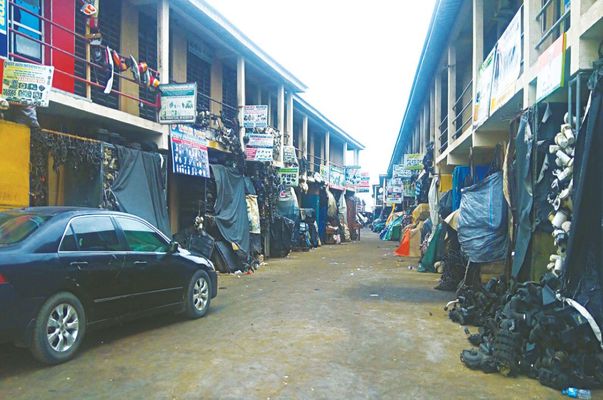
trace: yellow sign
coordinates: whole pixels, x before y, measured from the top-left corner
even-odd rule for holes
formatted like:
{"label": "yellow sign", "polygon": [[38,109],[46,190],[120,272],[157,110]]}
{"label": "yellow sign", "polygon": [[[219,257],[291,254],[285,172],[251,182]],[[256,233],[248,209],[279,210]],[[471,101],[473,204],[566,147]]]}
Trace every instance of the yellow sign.
{"label": "yellow sign", "polygon": [[3,121],[0,121],[0,210],[12,208],[25,207],[29,205],[29,179],[30,173],[29,169],[30,159],[30,131],[26,126]]}

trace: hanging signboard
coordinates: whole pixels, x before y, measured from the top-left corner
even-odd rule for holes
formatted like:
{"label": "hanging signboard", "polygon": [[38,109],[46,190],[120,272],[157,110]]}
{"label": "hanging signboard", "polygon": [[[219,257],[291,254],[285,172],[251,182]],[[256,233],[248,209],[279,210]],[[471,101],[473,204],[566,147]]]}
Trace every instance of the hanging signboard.
{"label": "hanging signboard", "polygon": [[360,174],[360,181],[358,185],[356,187],[356,192],[359,193],[369,193],[370,191],[370,176],[369,172],[363,171]]}
{"label": "hanging signboard", "polygon": [[49,96],[52,85],[54,67],[41,65],[4,60],[3,74],[2,79],[2,95],[8,102],[16,104],[40,107],[48,107],[49,103]]}
{"label": "hanging signboard", "polygon": [[566,34],[564,33],[540,55],[537,62],[537,78],[536,95],[537,101],[540,101],[557,89],[563,87],[564,81],[565,54],[566,40]]}
{"label": "hanging signboard", "polygon": [[268,125],[268,105],[246,105],[244,108],[244,119],[243,124],[246,129],[262,128],[266,128]]}
{"label": "hanging signboard", "polygon": [[412,171],[420,171],[424,169],[423,162],[423,157],[424,157],[422,153],[408,153],[404,155],[404,169]]}
{"label": "hanging signboard", "polygon": [[490,102],[492,87],[492,82],[495,62],[494,61],[496,54],[496,46],[495,46],[482,64],[478,73],[478,79],[476,95],[473,104],[473,124],[475,128],[479,127],[489,116],[490,110]]}
{"label": "hanging signboard", "polygon": [[248,141],[245,150],[246,160],[250,161],[267,162],[273,162],[274,135],[270,134],[250,133],[248,136]]}
{"label": "hanging signboard", "polygon": [[390,180],[386,182],[386,186],[385,201],[387,205],[396,204],[402,204],[402,189],[400,186],[396,185]]}
{"label": "hanging signboard", "polygon": [[323,181],[327,183],[329,183],[329,168],[325,165],[320,165],[320,176],[321,176]]}
{"label": "hanging signboard", "polygon": [[408,179],[404,179],[402,182],[402,189],[401,191],[404,197],[414,197],[416,196],[415,189],[415,185],[412,180]]}
{"label": "hanging signboard", "polygon": [[163,84],[159,85],[160,97],[159,124],[165,124],[190,123],[195,123],[197,110],[197,83],[175,84]]}
{"label": "hanging signboard", "polygon": [[283,153],[284,151],[283,158],[283,162],[286,164],[297,164],[298,162],[296,154],[296,150],[294,146],[283,146]]}
{"label": "hanging signboard", "polygon": [[208,155],[208,141],[201,137],[185,133],[177,126],[173,126],[170,130],[171,153],[172,159],[172,169],[173,173],[209,178],[210,176],[209,162]]}
{"label": "hanging signboard", "polygon": [[343,190],[345,186],[345,174],[343,168],[331,165],[329,171],[329,181],[330,187],[336,189]]}
{"label": "hanging signboard", "polygon": [[280,179],[280,183],[288,187],[297,187],[299,184],[299,167],[289,167],[285,168],[279,168],[278,173]]}
{"label": "hanging signboard", "polygon": [[8,12],[9,8],[8,6],[9,0],[0,0],[0,57],[5,59],[8,58]]}
{"label": "hanging signboard", "polygon": [[494,73],[492,91],[490,102],[490,112],[493,113],[510,99],[514,95],[518,79],[521,73],[522,46],[521,25],[521,17],[522,9],[520,9],[511,21],[497,42]]}
{"label": "hanging signboard", "polygon": [[392,174],[392,178],[395,179],[409,177],[413,176],[412,175],[412,171],[408,169],[405,168],[405,164],[395,164],[393,167]]}
{"label": "hanging signboard", "polygon": [[361,178],[360,166],[345,166],[345,184],[346,188],[348,188],[352,190],[356,190],[357,186],[360,184]]}

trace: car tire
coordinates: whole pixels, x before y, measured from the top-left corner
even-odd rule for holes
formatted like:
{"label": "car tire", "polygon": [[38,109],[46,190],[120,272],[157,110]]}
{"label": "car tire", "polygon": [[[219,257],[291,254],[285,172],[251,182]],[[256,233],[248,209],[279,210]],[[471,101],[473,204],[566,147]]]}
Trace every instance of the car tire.
{"label": "car tire", "polygon": [[34,327],[31,351],[34,357],[41,362],[48,364],[57,364],[68,361],[74,356],[82,342],[86,331],[86,317],[83,305],[76,296],[67,292],[61,292],[50,297],[42,306],[37,316]]}
{"label": "car tire", "polygon": [[193,275],[187,288],[185,300],[185,314],[188,318],[195,319],[203,317],[208,311],[211,301],[211,294],[212,292],[211,281],[208,274],[202,270],[198,270]]}

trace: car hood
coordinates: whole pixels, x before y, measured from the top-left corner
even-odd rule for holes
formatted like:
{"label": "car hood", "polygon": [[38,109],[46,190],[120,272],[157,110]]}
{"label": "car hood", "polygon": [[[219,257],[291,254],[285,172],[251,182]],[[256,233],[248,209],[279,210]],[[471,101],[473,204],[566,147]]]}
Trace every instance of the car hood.
{"label": "car hood", "polygon": [[179,255],[184,258],[192,261],[198,264],[206,265],[207,266],[215,270],[213,263],[205,257],[201,256],[194,255],[188,250],[181,248],[178,252]]}

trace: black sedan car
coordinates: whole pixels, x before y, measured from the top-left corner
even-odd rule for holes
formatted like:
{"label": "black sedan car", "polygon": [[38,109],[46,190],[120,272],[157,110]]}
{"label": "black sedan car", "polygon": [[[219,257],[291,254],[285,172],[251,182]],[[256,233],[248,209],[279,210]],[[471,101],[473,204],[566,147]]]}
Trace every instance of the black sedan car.
{"label": "black sedan car", "polygon": [[88,329],[157,312],[181,312],[192,319],[206,315],[211,299],[217,295],[217,275],[211,262],[180,248],[145,220],[129,214],[96,209],[41,207],[0,212],[0,342],[12,341],[19,345],[29,347],[36,358],[43,362],[53,364],[69,360],[76,352]]}

